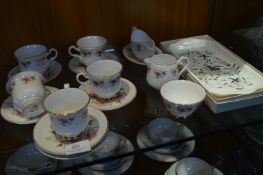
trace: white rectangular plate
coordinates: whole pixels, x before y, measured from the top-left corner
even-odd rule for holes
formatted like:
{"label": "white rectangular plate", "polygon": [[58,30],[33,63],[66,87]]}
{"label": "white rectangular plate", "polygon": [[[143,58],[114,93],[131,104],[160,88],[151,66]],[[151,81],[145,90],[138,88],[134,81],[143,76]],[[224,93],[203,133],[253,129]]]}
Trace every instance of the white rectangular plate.
{"label": "white rectangular plate", "polygon": [[211,37],[207,35],[198,36],[161,42],[160,47],[166,52],[171,53],[177,57],[185,56],[190,57],[192,62],[187,74],[184,75],[185,78],[200,84],[207,90],[207,96],[205,100],[206,104],[216,113],[254,105],[263,103],[263,77],[262,73],[251,65],[216,41]]}

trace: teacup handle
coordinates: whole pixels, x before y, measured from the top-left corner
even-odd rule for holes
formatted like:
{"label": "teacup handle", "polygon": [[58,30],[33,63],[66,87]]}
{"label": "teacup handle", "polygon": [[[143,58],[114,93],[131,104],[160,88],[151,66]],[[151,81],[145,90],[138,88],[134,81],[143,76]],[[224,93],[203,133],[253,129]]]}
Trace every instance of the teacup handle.
{"label": "teacup handle", "polygon": [[80,78],[78,77],[83,76],[85,78],[89,80],[88,76],[86,74],[82,72],[81,72],[76,75],[76,79],[79,84],[83,84],[87,82],[85,81],[80,80]]}
{"label": "teacup handle", "polygon": [[[180,59],[178,61],[179,64],[183,65],[183,69],[179,72],[179,77],[185,70],[186,69],[187,69],[190,62],[189,58],[185,57],[180,57]],[[187,63],[184,65],[182,61],[185,60],[186,60]]]}
{"label": "teacup handle", "polygon": [[52,48],[48,50],[50,51],[47,53],[47,56],[51,55],[53,51],[54,55],[55,56],[52,56],[49,60],[50,62],[56,59],[58,55],[58,53],[56,49]]}
{"label": "teacup handle", "polygon": [[[80,59],[81,58],[80,55],[80,49],[73,45],[71,45],[68,49],[68,53],[73,57],[79,58]],[[79,54],[74,54],[72,51],[74,50],[78,52],[79,52]]]}

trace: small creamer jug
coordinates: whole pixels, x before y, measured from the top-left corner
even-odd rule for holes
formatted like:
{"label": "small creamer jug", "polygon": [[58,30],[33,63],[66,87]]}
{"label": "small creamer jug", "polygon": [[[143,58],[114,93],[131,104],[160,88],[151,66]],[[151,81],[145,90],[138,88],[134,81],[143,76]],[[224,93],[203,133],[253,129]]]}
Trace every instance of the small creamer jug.
{"label": "small creamer jug", "polygon": [[[169,81],[179,79],[180,76],[185,70],[188,66],[190,62],[188,58],[186,57],[181,57],[178,61],[174,56],[167,54],[157,54],[159,55],[154,55],[151,57],[144,59],[144,61],[147,65],[148,70],[147,72],[146,79],[148,84],[154,88],[159,90],[163,84],[164,84]],[[178,67],[179,63],[180,64],[184,65],[180,72]]]}

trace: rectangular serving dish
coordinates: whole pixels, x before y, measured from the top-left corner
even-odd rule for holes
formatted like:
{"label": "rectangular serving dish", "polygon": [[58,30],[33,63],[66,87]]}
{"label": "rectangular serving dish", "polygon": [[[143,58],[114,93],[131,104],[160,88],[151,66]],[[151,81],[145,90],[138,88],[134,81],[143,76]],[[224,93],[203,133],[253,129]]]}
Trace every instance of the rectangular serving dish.
{"label": "rectangular serving dish", "polygon": [[[179,45],[181,50],[181,48],[187,48],[187,53],[182,52],[179,54],[173,51],[173,53],[176,57],[185,56],[189,51],[194,53],[196,51],[204,48],[208,48],[207,52],[211,52],[211,47],[214,53],[216,49],[217,53],[212,58],[222,58],[218,67],[228,69],[228,67],[232,68],[238,65],[242,65],[242,68],[232,70],[237,70],[238,73],[243,71],[244,67],[246,72],[252,78],[257,77],[251,80],[253,83],[257,83],[256,86],[252,85],[252,91],[250,92],[251,88],[246,86],[250,79],[241,77],[237,77],[241,74],[231,74],[231,76],[235,75],[236,77],[232,77],[228,78],[230,80],[239,78],[240,82],[242,82],[237,85],[244,87],[244,88],[240,90],[235,87],[236,89],[232,88],[232,81],[228,81],[226,84],[226,87],[216,89],[212,87],[207,85],[205,81],[201,81],[196,74],[197,73],[190,70],[182,76],[185,78],[195,82],[203,86],[206,90],[207,94],[205,102],[211,109],[215,113],[227,111],[250,106],[263,103],[263,91],[262,87],[263,79],[263,74],[258,70],[238,56],[215,40],[211,37],[207,35],[198,36],[161,42],[160,46],[165,53],[172,53],[169,49],[170,45],[175,45],[180,42],[185,41],[186,45]],[[188,48],[187,41],[193,41],[192,40],[201,41],[203,42],[199,43],[189,47]],[[213,64],[209,64],[209,72],[211,67],[213,67]],[[216,76],[209,74],[209,78]],[[226,92],[226,95],[221,93]],[[219,78],[220,81],[224,80]],[[215,84],[218,85],[217,81]],[[206,45],[206,43],[210,43]],[[207,65],[206,63],[203,64]],[[242,92],[239,94],[237,93]]]}

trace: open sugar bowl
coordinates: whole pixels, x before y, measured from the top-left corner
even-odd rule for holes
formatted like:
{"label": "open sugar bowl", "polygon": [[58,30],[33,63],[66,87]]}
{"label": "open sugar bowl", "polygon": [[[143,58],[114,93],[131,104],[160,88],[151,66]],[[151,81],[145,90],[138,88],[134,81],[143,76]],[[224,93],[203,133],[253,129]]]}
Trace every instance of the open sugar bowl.
{"label": "open sugar bowl", "polygon": [[160,92],[163,100],[167,109],[173,116],[186,118],[192,114],[199,106],[204,99],[206,95],[206,93],[204,89],[199,85],[190,81],[184,80],[174,80],[164,84],[161,88]]}
{"label": "open sugar bowl", "polygon": [[49,114],[51,121],[51,126],[57,135],[67,138],[72,138],[76,137],[82,133],[87,129],[88,124],[89,120],[88,109],[87,107],[90,99],[88,94],[84,91],[80,89],[76,88],[64,88],[66,89],[61,89],[54,92],[47,96],[44,102],[44,106],[46,110]]}

